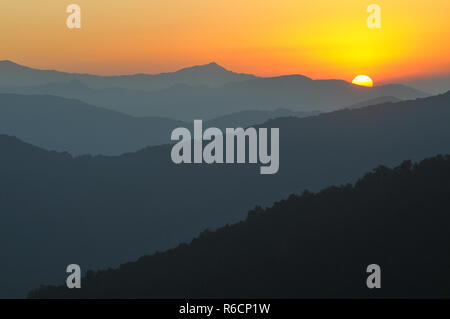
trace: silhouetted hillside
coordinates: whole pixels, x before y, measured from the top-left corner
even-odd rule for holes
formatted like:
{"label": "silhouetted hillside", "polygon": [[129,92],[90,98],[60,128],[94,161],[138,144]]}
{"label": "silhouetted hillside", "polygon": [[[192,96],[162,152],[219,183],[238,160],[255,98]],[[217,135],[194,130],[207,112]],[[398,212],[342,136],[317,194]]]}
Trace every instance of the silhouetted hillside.
{"label": "silhouetted hillside", "polygon": [[392,96],[382,96],[380,97],[379,97],[363,101],[348,106],[348,108],[353,109],[369,106],[374,105],[389,103],[393,103],[401,101],[402,100]]}
{"label": "silhouetted hillside", "polygon": [[[42,288],[29,294],[35,298],[280,298],[297,298],[324,297],[329,298],[358,297],[437,298],[450,297],[450,256],[447,251],[450,240],[450,156],[427,159],[413,166],[409,160],[394,169],[381,166],[361,178],[356,184],[328,188],[316,194],[305,191],[302,196],[294,195],[266,209],[256,208],[250,212],[246,221],[230,226],[223,227],[214,232],[205,231],[188,245],[184,244],[166,252],[140,258],[137,262],[125,264],[118,269],[87,273],[82,282],[82,289],[69,289],[65,286]],[[366,287],[366,267],[372,263],[380,264],[382,271],[381,289],[372,291]]]}
{"label": "silhouetted hillside", "polygon": [[[220,86],[211,87],[188,80],[197,78],[192,73],[201,73],[206,76],[211,73],[217,72],[223,68],[215,64],[192,68],[176,72],[180,78],[177,82],[173,81],[172,85],[162,87],[157,90],[148,91],[139,86],[113,85],[99,88],[93,85],[84,77],[78,76],[69,78],[65,81],[49,81],[39,85],[25,86],[26,81],[19,86],[4,84],[0,87],[0,93],[29,94],[45,94],[78,99],[87,103],[136,116],[160,116],[187,121],[198,119],[208,120],[233,113],[251,110],[262,111],[273,111],[280,108],[289,109],[295,112],[313,112],[334,110],[366,100],[377,98],[381,96],[391,96],[403,100],[429,96],[428,94],[400,84],[393,84],[378,86],[371,88],[357,86],[342,80],[314,80],[301,75],[293,75],[265,78],[258,78],[252,77],[239,80],[229,81]],[[8,83],[6,79],[1,83]],[[158,75],[163,78],[167,75]]]}
{"label": "silhouetted hillside", "polygon": [[352,182],[369,170],[379,165],[393,166],[408,158],[415,161],[439,154],[450,154],[450,92],[442,95],[410,101],[373,106],[354,110],[345,110],[304,118],[281,118],[264,123],[264,127],[277,127],[280,131],[280,171],[272,176],[259,174],[259,165],[174,165],[170,157],[171,145],[152,147],[137,152],[114,157],[96,156],[71,157],[66,154],[47,152],[7,137],[0,138],[0,209],[2,213],[0,225],[0,249],[2,256],[0,267],[0,296],[19,296],[42,283],[53,284],[64,281],[66,265],[77,262],[84,270],[112,267],[143,255],[167,249],[189,240],[206,228],[212,229],[244,219],[248,210],[256,204],[267,205],[294,192],[300,193],[307,188],[314,192],[327,186]]}
{"label": "silhouetted hillside", "polygon": [[[192,122],[185,122],[158,117],[136,117],[90,105],[80,101],[53,96],[0,94],[0,134],[8,134],[49,150],[66,151],[74,155],[90,154],[115,155],[136,151],[148,146],[171,143],[170,136],[173,129],[177,127],[192,127]],[[285,116],[307,117],[318,113],[296,112],[280,109],[273,111],[245,111],[228,115],[206,122],[205,125],[224,129],[228,127],[247,127],[260,124],[270,119]]]}
{"label": "silhouetted hillside", "polygon": [[215,87],[229,82],[246,80],[256,78],[253,75],[236,73],[229,71],[213,62],[206,65],[195,66],[186,68],[173,72],[162,73],[153,75],[149,74],[119,75],[121,76],[102,76],[87,74],[69,73],[50,70],[39,70],[17,64],[11,61],[0,61],[0,86],[28,86],[45,85],[48,83],[55,83],[68,82],[74,80],[81,81],[90,87],[99,89],[106,88],[120,88],[136,90],[157,90],[167,88],[177,84],[200,85]]}
{"label": "silhouetted hillside", "polygon": [[296,112],[286,109],[277,109],[273,111],[259,111],[253,110],[243,111],[222,116],[211,120],[206,122],[205,126],[212,127],[217,127],[222,129],[229,128],[243,127],[244,128],[263,123],[269,120],[281,117],[290,117],[290,116],[299,118],[317,115],[320,113],[318,112]]}
{"label": "silhouetted hillside", "polygon": [[67,151],[74,155],[91,154],[116,155],[141,149],[150,145],[166,144],[171,142],[169,137],[173,128],[189,126],[186,123],[165,118],[153,117],[134,117],[117,112],[89,105],[80,101],[51,96],[24,96],[8,94],[0,94],[0,133],[4,134],[13,135],[33,144],[50,150]]}
{"label": "silhouetted hillside", "polygon": [[404,80],[403,83],[414,88],[417,88],[426,92],[433,94],[440,94],[444,93],[449,90],[450,84],[450,75],[447,70],[446,74],[422,77],[412,77]]}

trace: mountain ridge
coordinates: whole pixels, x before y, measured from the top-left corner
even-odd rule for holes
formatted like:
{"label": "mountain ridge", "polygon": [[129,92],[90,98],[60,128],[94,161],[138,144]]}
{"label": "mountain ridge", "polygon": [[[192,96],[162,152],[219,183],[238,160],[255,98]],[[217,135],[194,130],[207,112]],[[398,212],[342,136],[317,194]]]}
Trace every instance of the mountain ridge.
{"label": "mountain ridge", "polygon": [[[73,73],[54,70],[41,70],[18,64],[9,60],[0,61],[0,85],[5,86],[24,86],[43,85],[54,82],[66,82],[75,79],[81,81],[91,88],[101,89],[119,87],[117,88],[135,89],[149,91],[165,88],[181,83],[213,86],[219,86],[225,83],[250,79],[255,77],[254,75],[242,73],[236,73],[228,70],[214,62],[212,63],[183,68],[173,72],[158,73],[154,74],[141,73],[121,75],[105,76],[86,73]],[[1,76],[7,72],[7,77]]]}
{"label": "mountain ridge", "polygon": [[[13,135],[23,140],[48,150],[65,151],[75,156],[82,155],[118,155],[139,150],[148,146],[173,143],[170,138],[172,130],[178,127],[192,127],[193,123],[156,116],[137,117],[113,110],[95,106],[72,98],[66,98],[50,95],[24,95],[0,93],[0,133]],[[245,127],[260,124],[271,118],[288,115],[302,117],[312,115],[317,113],[297,112],[286,110],[276,110],[272,112],[256,111],[250,110],[238,113],[234,113],[205,122],[205,126],[210,126],[222,128],[233,127]],[[73,80],[80,90],[85,90],[86,86],[77,80]],[[63,89],[64,83],[59,88]]]}
{"label": "mountain ridge", "polygon": [[175,247],[181,242],[189,241],[205,229],[215,229],[224,225],[241,221],[255,204],[266,206],[293,193],[302,193],[305,188],[314,192],[328,186],[354,182],[367,171],[379,165],[394,166],[406,159],[417,161],[438,154],[450,154],[450,93],[443,95],[352,110],[343,110],[300,119],[289,117],[266,122],[263,126],[280,128],[280,171],[273,176],[260,175],[258,165],[229,165],[176,165],[170,160],[171,145],[154,146],[119,156],[82,156],[74,158],[68,155],[39,151],[40,155],[28,154],[29,147],[23,146],[24,150],[18,151],[19,146],[7,144],[5,138],[0,138],[0,185],[2,220],[0,224],[0,249],[6,262],[0,264],[0,296],[19,296],[43,283],[54,284],[63,282],[67,265],[76,262],[86,269],[113,267],[140,256]]}
{"label": "mountain ridge", "polygon": [[65,98],[49,95],[28,95],[0,94],[0,133],[13,135],[33,144],[49,150],[65,151],[75,155],[89,154],[116,155],[137,150],[147,146],[170,143],[170,134],[173,129],[188,125],[184,122],[161,117],[135,117],[115,111],[106,109],[88,104],[75,99]]}
{"label": "mountain ridge", "polygon": [[[450,237],[447,227],[438,226],[449,224],[450,216],[442,212],[450,209],[450,155],[428,158],[416,164],[406,161],[394,168],[379,166],[358,179],[354,185],[330,186],[317,193],[305,191],[300,195],[294,194],[264,209],[258,206],[249,212],[245,221],[222,227],[214,231],[206,230],[192,240],[167,251],[141,257],[136,261],[123,264],[118,268],[98,271],[88,271],[82,280],[83,289],[68,289],[65,285],[44,286],[29,293],[29,298],[175,298],[179,299],[204,298],[434,298],[450,297],[447,277],[450,258],[444,252]],[[381,265],[383,288],[372,292],[365,285],[366,266],[374,262]],[[429,259],[439,260],[438,265],[430,264]]]}
{"label": "mountain ridge", "polygon": [[4,93],[25,94],[46,94],[69,98],[75,98],[90,104],[122,112],[135,116],[156,116],[167,117],[183,121],[191,121],[198,118],[208,120],[229,114],[248,110],[263,111],[273,111],[280,108],[289,109],[295,112],[322,112],[336,109],[366,100],[384,96],[393,96],[399,99],[409,99],[430,96],[426,93],[398,84],[383,85],[372,88],[359,87],[342,80],[314,80],[301,75],[292,75],[269,78],[254,78],[228,82],[217,87],[209,87],[200,83],[188,82],[194,76],[188,75],[181,77],[187,79],[157,90],[147,91],[135,86],[131,89],[114,87],[113,82],[109,88],[92,88],[83,79],[71,78],[67,81],[46,83],[35,86],[0,86],[0,92]]}

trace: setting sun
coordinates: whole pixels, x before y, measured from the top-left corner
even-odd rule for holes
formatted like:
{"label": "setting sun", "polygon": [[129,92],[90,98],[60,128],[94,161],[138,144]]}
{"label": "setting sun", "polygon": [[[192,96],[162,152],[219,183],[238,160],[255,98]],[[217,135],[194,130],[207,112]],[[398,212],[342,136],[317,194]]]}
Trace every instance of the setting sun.
{"label": "setting sun", "polygon": [[371,78],[369,76],[365,75],[359,75],[355,77],[352,82],[354,84],[362,86],[371,87],[373,86],[373,82]]}

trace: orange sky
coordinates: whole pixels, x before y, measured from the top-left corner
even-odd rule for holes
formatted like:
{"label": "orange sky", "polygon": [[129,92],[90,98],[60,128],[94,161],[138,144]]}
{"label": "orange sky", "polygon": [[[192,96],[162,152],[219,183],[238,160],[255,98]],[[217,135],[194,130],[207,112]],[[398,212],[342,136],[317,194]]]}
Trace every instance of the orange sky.
{"label": "orange sky", "polygon": [[[340,78],[351,81],[356,74],[369,74],[376,82],[412,77],[450,73],[450,0],[444,0],[272,0],[102,0],[16,0],[0,2],[0,60],[7,59],[33,67],[74,72],[85,72],[102,74],[149,73],[173,71],[182,67],[214,61],[234,71],[252,73],[263,76],[298,73],[315,78]],[[69,30],[66,26],[66,7],[72,3],[80,4],[82,11],[82,30]],[[366,27],[366,7],[375,2],[382,8],[382,28],[373,30]]]}

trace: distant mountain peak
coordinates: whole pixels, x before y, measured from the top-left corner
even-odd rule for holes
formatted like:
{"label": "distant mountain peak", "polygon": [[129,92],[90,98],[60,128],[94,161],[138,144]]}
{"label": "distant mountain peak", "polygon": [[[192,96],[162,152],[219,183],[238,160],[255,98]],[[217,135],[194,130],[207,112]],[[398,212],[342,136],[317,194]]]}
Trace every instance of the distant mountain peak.
{"label": "distant mountain peak", "polygon": [[28,67],[18,64],[10,60],[4,60],[0,61],[0,68],[3,70],[11,70],[24,69],[28,69]]}
{"label": "distant mountain peak", "polygon": [[214,62],[211,62],[205,65],[204,66],[208,68],[215,69],[223,71],[231,72],[233,72],[229,70],[217,63],[213,61]]}
{"label": "distant mountain peak", "polygon": [[300,74],[289,74],[291,75],[286,75],[275,77],[272,78],[275,79],[286,79],[301,80],[312,81],[312,79],[307,76]]}
{"label": "distant mountain peak", "polygon": [[201,65],[197,65],[189,67],[183,68],[175,72],[176,73],[197,72],[207,72],[228,73],[233,73],[233,72],[226,69],[215,62],[209,62],[211,63]]}
{"label": "distant mountain peak", "polygon": [[0,65],[17,65],[17,64],[9,60],[0,60]]}
{"label": "distant mountain peak", "polygon": [[257,77],[251,74],[233,72],[213,61],[209,63],[200,65],[196,65],[184,68],[172,73],[162,73],[155,75],[164,78],[170,77],[175,83],[182,83],[195,86],[200,85],[204,85],[212,87],[217,87],[232,82],[239,82],[257,78]]}

